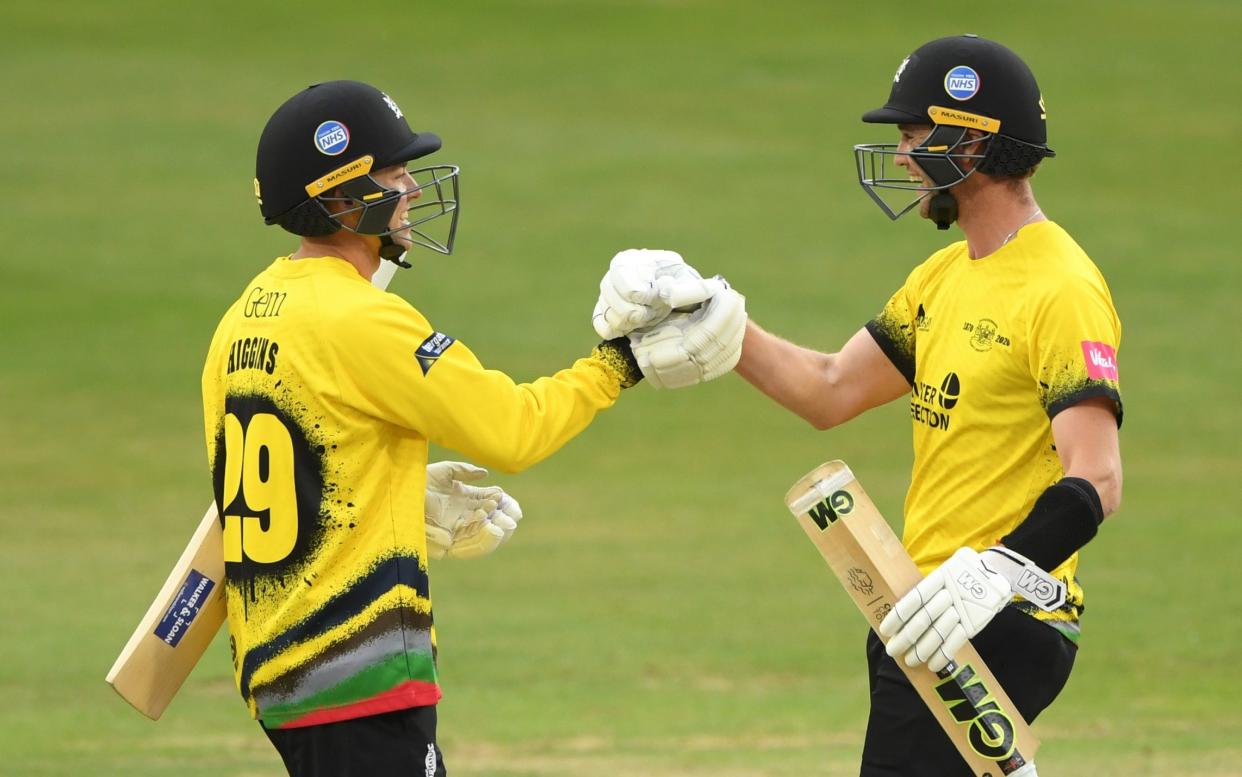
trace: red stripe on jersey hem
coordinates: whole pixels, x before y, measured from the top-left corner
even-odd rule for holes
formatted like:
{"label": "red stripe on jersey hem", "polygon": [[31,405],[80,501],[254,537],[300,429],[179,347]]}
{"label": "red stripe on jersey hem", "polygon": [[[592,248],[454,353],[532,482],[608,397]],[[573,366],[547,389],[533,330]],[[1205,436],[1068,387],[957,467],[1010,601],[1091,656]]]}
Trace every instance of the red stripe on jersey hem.
{"label": "red stripe on jersey hem", "polygon": [[350,705],[315,711],[294,719],[273,728],[284,729],[297,728],[336,722],[386,713],[409,708],[436,705],[443,695],[438,684],[415,681],[407,681],[381,694]]}

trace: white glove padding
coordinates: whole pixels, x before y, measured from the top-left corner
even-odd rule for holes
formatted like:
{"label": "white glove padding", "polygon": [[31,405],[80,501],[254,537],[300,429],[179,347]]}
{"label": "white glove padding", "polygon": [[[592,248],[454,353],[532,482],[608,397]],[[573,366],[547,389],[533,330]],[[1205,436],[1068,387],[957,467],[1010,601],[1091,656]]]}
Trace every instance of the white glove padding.
{"label": "white glove padding", "polygon": [[880,624],[879,635],[885,639],[887,654],[894,657],[904,653],[905,665],[913,667],[925,662],[930,670],[937,672],[948,664],[969,639],[979,633],[1012,598],[1013,592],[1009,580],[985,567],[978,552],[968,548],[961,548],[899,601]]}
{"label": "white glove padding", "polygon": [[626,335],[638,329],[650,326],[664,319],[675,309],[695,306],[707,299],[718,287],[712,280],[706,280],[676,252],[652,249],[628,249],[615,255],[600,284],[600,295],[593,312],[592,325],[600,337],[607,340]]}
{"label": "white glove padding", "polygon": [[711,380],[732,370],[740,359],[747,320],[744,297],[718,278],[722,289],[693,312],[673,314],[657,325],[634,333],[629,337],[633,354],[645,378],[656,388],[678,388]]}
{"label": "white glove padding", "polygon": [[489,554],[510,538],[515,531],[522,516],[519,504],[512,497],[502,493],[497,509],[491,513],[482,521],[463,526],[455,533],[445,555],[446,558],[465,560],[473,559]]}
{"label": "white glove padding", "polygon": [[[516,502],[497,486],[479,487],[466,485],[466,481],[475,481],[487,476],[487,470],[467,463],[446,461],[428,464],[424,512],[428,554],[431,559],[473,557],[490,552],[512,533],[521,514]],[[497,533],[482,527],[482,533],[498,537],[486,550],[478,550],[486,544],[479,534],[482,526],[496,528]],[[502,512],[502,505],[507,501],[510,512]]]}

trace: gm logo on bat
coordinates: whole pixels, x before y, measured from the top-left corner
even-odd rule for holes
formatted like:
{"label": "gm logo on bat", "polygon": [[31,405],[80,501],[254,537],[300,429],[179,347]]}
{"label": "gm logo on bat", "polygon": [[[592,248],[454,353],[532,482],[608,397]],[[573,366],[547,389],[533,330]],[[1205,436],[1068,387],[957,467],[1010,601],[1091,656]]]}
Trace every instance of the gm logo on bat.
{"label": "gm logo on bat", "polygon": [[848,515],[854,508],[854,498],[847,490],[837,490],[826,499],[820,501],[809,510],[807,516],[822,530],[826,530],[830,524],[835,523],[841,516]]}
{"label": "gm logo on bat", "polygon": [[1017,745],[1013,722],[969,664],[959,666],[952,662],[938,673],[943,681],[934,687],[956,722],[969,727],[968,740],[973,750],[982,757],[997,761],[1002,761],[1011,757],[1015,752]]}

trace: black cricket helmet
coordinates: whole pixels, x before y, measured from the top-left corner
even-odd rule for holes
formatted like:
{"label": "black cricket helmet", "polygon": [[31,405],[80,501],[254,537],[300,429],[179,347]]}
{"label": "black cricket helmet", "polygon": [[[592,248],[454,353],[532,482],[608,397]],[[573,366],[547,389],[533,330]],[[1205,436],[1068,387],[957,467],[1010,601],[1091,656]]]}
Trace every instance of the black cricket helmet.
{"label": "black cricket helmet", "polygon": [[[890,218],[896,220],[928,196],[933,196],[929,216],[944,230],[956,217],[956,203],[947,191],[977,171],[998,176],[1019,175],[1034,168],[1044,158],[1056,155],[1047,144],[1045,104],[1033,73],[1021,58],[1007,47],[993,41],[970,34],[936,39],[918,48],[901,62],[894,76],[890,96],[885,106],[865,113],[861,119],[866,123],[931,125],[932,131],[917,147],[905,152],[931,180],[932,186],[893,163],[898,154],[898,144],[861,144],[854,147],[860,184]],[[890,206],[879,190],[915,191],[914,199],[905,205]],[[963,165],[965,159],[974,160],[973,164]]]}
{"label": "black cricket helmet", "polygon": [[[342,229],[382,238],[381,256],[409,267],[399,259],[404,251],[390,236],[407,230],[413,243],[447,255],[452,251],[458,215],[458,166],[444,164],[411,169],[410,173],[418,185],[409,191],[387,188],[376,181],[371,172],[419,159],[441,149],[441,139],[432,132],[412,132],[399,106],[388,95],[370,85],[356,81],[340,80],[312,85],[284,102],[269,119],[258,142],[255,193],[265,222],[306,238],[327,235]],[[419,192],[408,200],[408,214],[403,225],[389,227],[403,195]],[[423,225],[444,215],[449,217],[446,233],[434,238]],[[334,212],[326,205],[330,202],[344,203],[345,209]],[[357,213],[356,224],[347,224],[342,217]]]}

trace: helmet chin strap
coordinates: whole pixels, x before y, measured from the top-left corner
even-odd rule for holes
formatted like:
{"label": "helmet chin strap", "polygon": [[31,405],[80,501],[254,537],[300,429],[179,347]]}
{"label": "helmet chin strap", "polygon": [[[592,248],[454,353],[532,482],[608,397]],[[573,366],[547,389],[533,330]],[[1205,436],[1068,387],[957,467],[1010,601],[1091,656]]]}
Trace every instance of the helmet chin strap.
{"label": "helmet chin strap", "polygon": [[941,190],[934,193],[929,199],[928,212],[928,218],[936,224],[938,230],[947,230],[958,217],[958,205],[954,196],[946,190]]}
{"label": "helmet chin strap", "polygon": [[394,241],[390,235],[380,235],[381,246],[379,252],[380,258],[393,262],[403,268],[411,268],[413,265],[403,259],[406,249]]}

